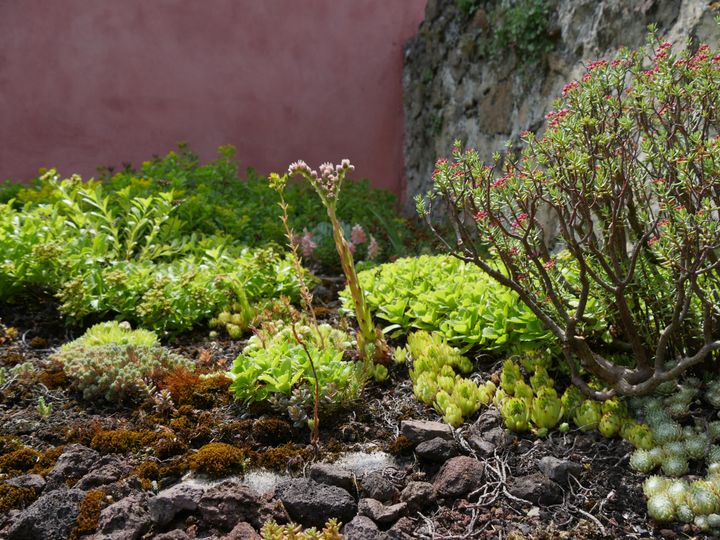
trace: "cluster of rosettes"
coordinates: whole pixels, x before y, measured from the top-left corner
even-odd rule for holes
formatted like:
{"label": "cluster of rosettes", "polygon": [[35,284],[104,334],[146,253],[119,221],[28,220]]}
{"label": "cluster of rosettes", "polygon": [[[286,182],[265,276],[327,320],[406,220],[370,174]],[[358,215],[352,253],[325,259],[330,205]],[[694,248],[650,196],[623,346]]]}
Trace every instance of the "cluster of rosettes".
{"label": "cluster of rosettes", "polygon": [[461,375],[469,373],[472,369],[472,363],[457,350],[448,344],[443,337],[436,333],[431,334],[424,331],[418,331],[408,336],[407,350],[400,348],[396,349],[396,358],[402,362],[408,354],[414,359],[410,375],[413,385],[413,391],[416,398],[427,405],[433,405],[447,423],[457,428],[464,422],[465,418],[477,411],[481,405],[489,405],[496,388],[491,381],[479,386],[472,380]]}
{"label": "cluster of rosettes", "polygon": [[684,480],[673,480],[656,476],[652,476],[645,480],[643,487],[644,493],[648,499],[647,508],[649,517],[660,522],[668,522],[676,520],[685,523],[692,523],[703,531],[720,528],[720,465],[713,468],[705,478],[691,483]]}
{"label": "cluster of rosettes", "polygon": [[[88,401],[103,400],[113,403],[125,403],[148,397],[153,391],[152,378],[178,366],[192,368],[192,361],[173,353],[156,343],[148,344],[146,339],[149,332],[126,330],[124,338],[111,343],[107,343],[107,336],[102,336],[98,330],[104,330],[103,325],[98,325],[87,332],[91,335],[84,336],[63,346],[60,351],[52,356],[53,360],[59,362],[72,382],[72,387],[82,393],[82,397]],[[115,323],[106,323],[111,334],[124,330]],[[133,332],[141,332],[138,336],[133,336]]]}
{"label": "cluster of rosettes", "polygon": [[289,176],[300,175],[307,179],[321,194],[324,197],[329,200],[336,200],[343,180],[346,174],[354,170],[354,167],[348,159],[342,159],[340,164],[334,165],[332,163],[326,162],[319,166],[319,172],[310,168],[304,161],[300,160],[292,163],[288,169]]}

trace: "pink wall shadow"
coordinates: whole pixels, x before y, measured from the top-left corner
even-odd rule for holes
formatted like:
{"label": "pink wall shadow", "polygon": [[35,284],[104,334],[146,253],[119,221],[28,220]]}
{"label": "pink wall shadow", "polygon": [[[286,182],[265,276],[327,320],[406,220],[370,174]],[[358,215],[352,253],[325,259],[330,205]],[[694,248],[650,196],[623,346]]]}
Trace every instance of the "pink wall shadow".
{"label": "pink wall shadow", "polygon": [[81,0],[0,2],[0,180],[33,178],[39,167],[57,166],[62,174],[93,175],[97,165],[119,166],[123,161],[137,164],[155,154],[164,154],[183,139],[206,160],[213,157],[219,144],[236,144],[241,166],[252,166],[263,172],[284,170],[290,162],[304,158],[311,166],[348,157],[356,166],[356,177],[368,176],[376,186],[400,193],[402,188],[402,44],[414,35],[424,15],[425,0],[169,0],[106,2]]}

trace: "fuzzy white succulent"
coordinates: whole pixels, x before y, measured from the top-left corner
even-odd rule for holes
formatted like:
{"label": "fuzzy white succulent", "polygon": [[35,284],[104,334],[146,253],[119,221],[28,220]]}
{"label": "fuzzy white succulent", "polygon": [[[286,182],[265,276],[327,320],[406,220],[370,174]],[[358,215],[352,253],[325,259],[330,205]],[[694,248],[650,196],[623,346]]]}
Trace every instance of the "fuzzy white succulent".
{"label": "fuzzy white succulent", "polygon": [[668,488],[670,484],[670,480],[656,475],[654,475],[647,478],[643,483],[643,489],[644,495],[648,498],[658,494],[665,493]]}
{"label": "fuzzy white succulent", "polygon": [[668,495],[675,505],[681,505],[686,504],[686,500],[690,490],[689,485],[686,481],[682,480],[673,480],[670,484],[666,491],[667,496]]}
{"label": "fuzzy white succulent", "polygon": [[705,434],[696,434],[685,439],[685,449],[689,458],[697,460],[701,460],[705,458],[708,453],[710,445],[709,437]]}
{"label": "fuzzy white succulent", "polygon": [[669,522],[674,520],[676,515],[675,506],[670,498],[664,493],[654,495],[648,499],[647,506],[647,510],[649,517],[659,522]]}
{"label": "fuzzy white succulent", "polygon": [[695,515],[688,505],[684,504],[676,506],[676,516],[678,520],[683,523],[690,523],[694,521]]}
{"label": "fuzzy white succulent", "polygon": [[631,455],[629,463],[631,467],[635,470],[642,473],[648,473],[654,469],[657,465],[657,464],[648,450],[640,449],[636,449]]}
{"label": "fuzzy white succulent", "polygon": [[707,483],[702,481],[692,483],[690,491],[687,497],[687,504],[696,515],[706,515],[718,512],[720,509],[720,499],[717,495]]}
{"label": "fuzzy white succulent", "polygon": [[666,458],[661,467],[664,474],[673,477],[679,477],[687,474],[689,466],[688,460],[683,457],[672,455]]}
{"label": "fuzzy white succulent", "polygon": [[675,422],[663,422],[652,427],[653,439],[657,445],[661,445],[681,439],[683,434],[681,426]]}

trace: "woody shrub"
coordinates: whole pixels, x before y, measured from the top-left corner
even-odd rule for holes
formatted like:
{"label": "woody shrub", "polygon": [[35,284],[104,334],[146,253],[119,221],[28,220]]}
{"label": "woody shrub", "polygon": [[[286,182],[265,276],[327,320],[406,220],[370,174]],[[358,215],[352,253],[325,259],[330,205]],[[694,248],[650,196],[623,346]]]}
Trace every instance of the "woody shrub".
{"label": "woody shrub", "polygon": [[[581,80],[568,83],[550,114],[544,136],[523,133],[524,148],[518,156],[494,156],[494,164],[483,165],[476,151],[455,146],[451,160],[438,160],[432,193],[417,199],[419,212],[426,216],[440,203],[447,206],[458,240],[454,255],[475,264],[501,284],[515,291],[558,341],[575,385],[594,398],[647,394],[659,384],[712,357],[720,347],[719,313],[720,275],[720,149],[718,106],[720,95],[720,55],[703,44],[694,52],[673,53],[672,45],[651,34],[645,47],[637,51],[622,50],[615,60],[592,62]],[[605,305],[605,332],[588,331],[588,307],[595,298]],[[501,265],[490,264],[485,257],[488,250]],[[601,384],[588,384],[593,375]],[[577,279],[565,279],[571,271]]]}

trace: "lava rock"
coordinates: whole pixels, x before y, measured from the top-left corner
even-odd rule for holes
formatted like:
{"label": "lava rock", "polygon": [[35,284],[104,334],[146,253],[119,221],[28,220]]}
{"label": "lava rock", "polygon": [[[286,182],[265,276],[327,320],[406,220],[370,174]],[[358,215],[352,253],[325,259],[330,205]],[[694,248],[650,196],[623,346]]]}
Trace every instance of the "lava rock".
{"label": "lava rock", "polygon": [[26,474],[5,480],[5,483],[11,486],[16,487],[30,488],[34,489],[36,493],[40,493],[46,485],[46,481],[41,475],[35,474]]}
{"label": "lava rock", "polygon": [[569,474],[578,477],[582,472],[582,465],[569,460],[565,460],[550,456],[545,456],[538,462],[538,467],[545,476],[556,483],[563,485],[567,484]]}
{"label": "lava rock", "polygon": [[193,512],[197,509],[199,501],[204,493],[203,487],[192,481],[177,484],[159,492],[155,497],[149,500],[148,505],[149,512],[153,522],[160,528],[164,528],[171,523],[177,514],[182,511],[189,511]]}
{"label": "lava rock", "polygon": [[180,529],[177,529],[156,535],[153,538],[153,540],[190,540],[190,538],[186,532]]}
{"label": "lava rock", "polygon": [[249,523],[245,522],[239,522],[227,535],[223,536],[220,540],[260,540],[260,535],[256,531]]}
{"label": "lava rock", "polygon": [[207,487],[199,501],[197,507],[203,519],[213,526],[225,531],[230,531],[240,522],[248,522],[254,527],[259,529],[263,523],[271,519],[280,522],[287,520],[287,515],[279,504],[272,504],[261,496],[253,489],[244,485],[237,479],[228,479]]}
{"label": "lava rock", "polygon": [[413,533],[415,526],[412,520],[407,517],[402,517],[387,531],[388,539],[391,540],[411,540],[416,537]]}
{"label": "lava rock", "polygon": [[403,502],[390,506],[386,506],[378,500],[367,498],[359,500],[358,507],[358,514],[364,516],[368,517],[378,524],[385,525],[396,522],[408,506]]}
{"label": "lava rock", "polygon": [[357,504],[352,496],[345,490],[339,487],[321,484],[309,479],[300,478],[290,480],[278,486],[275,491],[275,497],[280,499],[291,518],[305,527],[312,526],[322,528],[328,519],[335,518],[344,523],[348,522],[357,514]]}
{"label": "lava rock", "polygon": [[85,492],[77,489],[70,489],[64,488],[55,490],[42,496],[33,503],[21,513],[10,527],[4,531],[6,540],[66,540],[75,526],[81,503],[85,497]]}
{"label": "lava rock", "polygon": [[315,463],[310,467],[309,472],[310,478],[321,484],[332,485],[344,489],[352,494],[356,492],[355,480],[352,472],[347,469],[332,464],[322,463]]}
{"label": "lava rock", "polygon": [[416,454],[422,459],[428,461],[444,463],[451,458],[457,455],[457,449],[454,442],[440,437],[436,437],[430,440],[419,443],[415,450]]}
{"label": "lava rock", "polygon": [[450,426],[444,423],[431,421],[411,420],[405,420],[401,422],[400,428],[401,434],[411,441],[412,443],[416,445],[422,442],[428,441],[437,437],[449,440],[453,440],[452,430]]}
{"label": "lava rock", "polygon": [[106,456],[89,472],[83,476],[80,480],[74,487],[86,491],[115,482],[129,474],[131,470],[130,466],[114,456]]}
{"label": "lava rock", "polygon": [[97,532],[89,538],[93,540],[136,540],[140,538],[150,529],[152,522],[147,506],[148,498],[144,493],[137,493],[112,504],[102,510],[98,522]]}
{"label": "lava rock", "polygon": [[342,532],[344,538],[355,540],[385,540],[389,536],[378,529],[378,527],[369,517],[357,515],[343,527]]}
{"label": "lava rock", "polygon": [[537,473],[529,475],[515,478],[509,488],[509,493],[514,496],[521,499],[526,500],[538,505],[549,505],[561,502],[563,498],[563,494],[559,485],[540,473]]}
{"label": "lava rock", "polygon": [[437,493],[435,488],[430,482],[411,481],[406,486],[401,493],[400,500],[406,503],[408,509],[414,511],[421,510],[436,503]]}
{"label": "lava rock", "polygon": [[493,455],[497,447],[492,443],[488,441],[481,438],[470,435],[467,439],[468,443],[473,450],[481,457],[488,457]]}
{"label": "lava rock", "polygon": [[433,484],[438,494],[444,497],[457,498],[464,496],[481,487],[484,469],[484,465],[475,459],[467,456],[460,456],[451,459],[445,463],[437,475]]}
{"label": "lava rock", "polygon": [[380,471],[368,472],[363,476],[361,486],[361,491],[364,497],[375,499],[384,503],[393,503],[398,500],[400,492],[389,479],[387,479]]}
{"label": "lava rock", "polygon": [[72,444],[65,447],[64,451],[59,457],[55,465],[46,478],[45,492],[48,492],[66,486],[67,480],[78,480],[88,473],[97,463],[100,457],[99,453],[92,449],[78,444]]}

